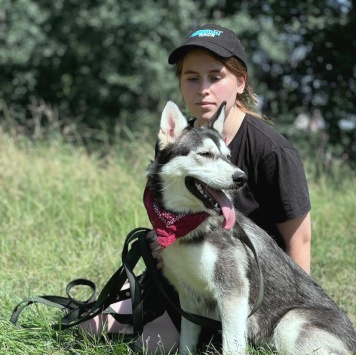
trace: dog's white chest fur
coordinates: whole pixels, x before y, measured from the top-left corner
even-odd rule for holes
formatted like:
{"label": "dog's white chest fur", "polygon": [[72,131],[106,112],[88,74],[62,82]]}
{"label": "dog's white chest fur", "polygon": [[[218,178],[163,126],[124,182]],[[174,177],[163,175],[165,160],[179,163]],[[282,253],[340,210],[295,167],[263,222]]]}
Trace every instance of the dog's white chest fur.
{"label": "dog's white chest fur", "polygon": [[215,264],[218,257],[218,254],[216,250],[210,243],[195,244],[186,244],[177,242],[170,246],[163,251],[162,256],[165,264],[164,273],[167,277],[174,285],[178,291],[183,290],[188,291],[188,287],[193,292],[206,294],[207,298],[214,297],[213,294],[215,288],[213,283]]}
{"label": "dog's white chest fur", "polygon": [[[216,269],[219,262],[219,254],[217,248],[209,242],[196,243],[182,242],[178,241],[164,250],[162,254],[164,261],[164,267],[163,271],[165,275],[175,287],[178,292],[182,309],[187,312],[197,314],[217,320],[224,320],[228,326],[223,339],[224,344],[222,348],[233,350],[236,354],[244,352],[245,344],[245,335],[247,332],[247,323],[248,301],[247,297],[232,296],[227,299],[219,292],[219,287],[216,278]],[[183,316],[180,343],[180,353],[186,354],[188,349],[192,350],[196,349],[197,342],[201,328],[188,321]]]}

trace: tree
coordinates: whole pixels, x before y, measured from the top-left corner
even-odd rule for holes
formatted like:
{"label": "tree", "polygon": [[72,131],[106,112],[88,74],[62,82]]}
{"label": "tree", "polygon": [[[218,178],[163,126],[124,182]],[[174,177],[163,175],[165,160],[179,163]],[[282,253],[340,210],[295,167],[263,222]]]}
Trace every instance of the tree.
{"label": "tree", "polygon": [[137,1],[97,0],[88,1],[70,0],[63,1],[41,0],[15,0],[3,4],[4,25],[1,31],[1,37],[3,44],[0,54],[0,92],[4,100],[15,107],[17,119],[25,119],[30,114],[23,108],[28,107],[31,97],[40,98],[49,104],[58,106],[61,113],[75,120],[81,120],[91,127],[106,129],[112,132],[114,126],[138,127],[142,124],[158,126],[154,119],[168,98],[178,98],[178,87],[172,71],[167,62],[168,53],[181,39],[181,34],[187,32],[196,9],[195,4],[187,0],[178,2],[158,0]]}
{"label": "tree", "polygon": [[352,144],[352,135],[347,138],[338,126],[341,119],[350,118],[356,120],[355,109],[356,79],[355,80],[356,65],[354,59],[356,52],[356,39],[353,32],[356,27],[355,3],[347,0],[309,1],[283,1],[267,0],[262,3],[256,0],[235,2],[237,1],[227,0],[221,5],[217,5],[210,13],[220,13],[224,22],[241,36],[252,64],[252,74],[257,80],[257,91],[263,98],[263,110],[268,116],[277,118],[279,122],[292,124],[299,112],[305,112],[310,115],[316,110],[320,110],[327,123],[327,131],[331,145],[342,145],[351,159],[356,159],[356,146]]}
{"label": "tree", "polygon": [[53,107],[58,107],[60,115],[110,133],[123,126],[132,131],[139,131],[142,127],[155,130],[162,107],[169,98],[181,103],[177,82],[172,69],[166,62],[169,53],[195,25],[211,21],[227,26],[236,32],[244,44],[249,60],[249,72],[254,79],[257,93],[262,97],[262,109],[264,113],[291,127],[297,115],[302,112],[310,114],[318,108],[326,120],[330,143],[348,150],[348,155],[356,160],[352,144],[352,135],[346,136],[339,128],[340,120],[355,116],[355,63],[356,43],[353,33],[356,21],[354,0],[329,0],[285,1],[267,0],[262,3],[256,0],[195,1],[133,0],[69,0],[63,1],[41,0],[1,0],[0,5],[0,39],[2,46],[0,53],[0,97],[13,108],[17,120],[25,120],[32,115],[28,108],[31,101],[42,99]]}

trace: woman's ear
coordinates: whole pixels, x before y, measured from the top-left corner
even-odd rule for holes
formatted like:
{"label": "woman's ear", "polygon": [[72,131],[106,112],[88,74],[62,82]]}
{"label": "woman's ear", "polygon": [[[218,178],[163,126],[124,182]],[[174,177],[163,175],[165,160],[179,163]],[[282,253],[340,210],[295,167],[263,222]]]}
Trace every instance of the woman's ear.
{"label": "woman's ear", "polygon": [[246,84],[247,78],[243,76],[239,76],[238,78],[237,76],[237,90],[238,94],[242,94],[244,91]]}

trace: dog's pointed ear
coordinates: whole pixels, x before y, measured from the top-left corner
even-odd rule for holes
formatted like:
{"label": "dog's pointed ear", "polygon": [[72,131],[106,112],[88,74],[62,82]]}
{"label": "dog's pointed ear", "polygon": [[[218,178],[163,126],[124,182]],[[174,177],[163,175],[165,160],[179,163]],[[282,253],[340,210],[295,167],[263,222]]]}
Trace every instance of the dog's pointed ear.
{"label": "dog's pointed ear", "polygon": [[162,150],[165,146],[170,143],[174,143],[178,137],[182,134],[183,130],[188,126],[188,122],[176,104],[172,101],[168,101],[162,113],[160,126],[160,130],[158,135],[159,141],[159,146]]}
{"label": "dog's pointed ear", "polygon": [[225,115],[226,101],[223,101],[219,108],[212,119],[209,121],[208,126],[209,128],[213,128],[221,134],[223,133],[223,128],[225,119]]}

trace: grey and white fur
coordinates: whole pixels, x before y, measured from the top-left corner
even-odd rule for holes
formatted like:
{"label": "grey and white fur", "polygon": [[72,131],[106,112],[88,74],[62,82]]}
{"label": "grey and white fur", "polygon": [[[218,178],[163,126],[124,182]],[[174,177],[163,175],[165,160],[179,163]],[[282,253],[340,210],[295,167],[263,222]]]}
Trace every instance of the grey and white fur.
{"label": "grey and white fur", "polygon": [[[311,277],[300,268],[274,241],[269,235],[238,211],[234,211],[235,221],[233,228],[227,229],[222,226],[232,218],[229,214],[233,209],[229,195],[242,188],[246,180],[245,174],[229,161],[229,150],[221,137],[225,116],[222,107],[208,127],[192,128],[174,102],[168,102],[162,113],[156,157],[147,170],[148,184],[154,191],[156,200],[164,209],[178,213],[193,213],[205,211],[210,215],[201,225],[163,250],[162,255],[164,262],[163,273],[178,292],[182,309],[186,311],[222,321],[222,340],[223,354],[247,354],[247,339],[257,344],[268,344],[280,354],[304,355],[309,354],[349,354],[356,351],[356,339],[353,325],[346,315]],[[179,354],[195,352],[201,328],[182,317]],[[243,232],[249,236],[255,247],[264,278],[264,301],[256,313],[248,317],[258,293],[259,277],[255,259],[251,251],[239,238]]]}

